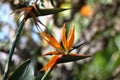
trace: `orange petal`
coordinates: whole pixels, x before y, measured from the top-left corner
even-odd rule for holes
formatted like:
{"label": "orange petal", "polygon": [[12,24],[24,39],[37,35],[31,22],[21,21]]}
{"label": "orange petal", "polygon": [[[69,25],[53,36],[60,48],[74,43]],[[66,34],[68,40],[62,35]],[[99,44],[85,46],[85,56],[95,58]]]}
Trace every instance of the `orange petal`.
{"label": "orange petal", "polygon": [[62,43],[65,49],[67,49],[67,43],[66,36],[65,32],[66,32],[65,28],[65,24],[64,23],[62,30]]}
{"label": "orange petal", "polygon": [[10,14],[15,13],[21,11],[32,11],[33,7],[29,6],[31,7],[26,7],[15,10]]}
{"label": "orange petal", "polygon": [[72,46],[74,41],[74,28],[73,26],[68,36],[67,43],[67,47],[69,51]]}
{"label": "orange petal", "polygon": [[59,58],[59,57],[60,56],[56,55],[54,56],[50,59],[50,61],[39,71],[46,71],[51,68],[52,68],[56,65]]}
{"label": "orange petal", "polygon": [[42,56],[49,55],[57,55],[62,54],[60,52],[56,51],[51,51],[53,52],[49,52],[42,55]]}
{"label": "orange petal", "polygon": [[57,49],[62,50],[61,46],[54,37],[53,37],[49,35],[44,32],[40,32],[41,37],[52,46]]}

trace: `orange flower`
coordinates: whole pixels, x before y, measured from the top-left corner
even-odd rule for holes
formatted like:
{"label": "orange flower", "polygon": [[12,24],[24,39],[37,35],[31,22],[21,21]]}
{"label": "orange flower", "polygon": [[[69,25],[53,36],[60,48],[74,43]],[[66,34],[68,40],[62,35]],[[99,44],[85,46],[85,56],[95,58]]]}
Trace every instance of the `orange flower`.
{"label": "orange flower", "polygon": [[89,6],[84,5],[80,10],[80,14],[83,16],[89,17],[90,16],[93,14],[93,9]]}
{"label": "orange flower", "polygon": [[50,52],[49,52],[45,54],[43,54],[43,56],[48,55],[54,55],[50,60],[41,70],[41,71],[45,71],[49,69],[54,67],[57,63],[61,63],[74,61],[88,57],[90,57],[90,55],[77,54],[71,53],[72,46],[74,41],[74,28],[73,26],[70,32],[69,33],[67,38],[66,35],[66,30],[65,25],[64,23],[62,30],[62,42],[63,48],[56,39],[50,35],[44,32],[40,32],[41,37],[52,46],[57,50]]}
{"label": "orange flower", "polygon": [[31,4],[33,5],[22,8],[16,10],[11,13],[19,12],[23,12],[24,13],[20,16],[24,15],[24,19],[27,20],[28,18],[32,18],[34,22],[37,27],[37,29],[41,31],[43,29],[40,28],[38,23],[43,24],[41,25],[46,26],[36,17],[40,16],[45,15],[40,13],[40,9],[38,5],[37,6],[37,1],[39,0],[37,0],[33,3]]}
{"label": "orange flower", "polygon": [[18,9],[12,12],[14,13],[15,12],[19,12],[23,11],[24,13],[23,12],[24,18],[26,18],[27,19],[31,17],[35,17],[36,13],[39,14],[39,8],[37,4],[37,1],[35,2],[30,6]]}
{"label": "orange flower", "polygon": [[37,1],[39,0],[37,0],[33,3],[32,4],[32,5],[22,8],[18,9],[14,11],[13,10],[13,14],[15,12],[23,12],[24,18],[26,21],[28,18],[32,18],[35,24],[36,26],[37,24],[37,29],[41,31],[42,31],[38,23],[39,23],[46,27],[37,17],[39,16],[43,16],[53,14],[66,10],[69,10],[67,9],[58,8],[48,9],[43,9],[39,8],[38,4],[37,6]]}

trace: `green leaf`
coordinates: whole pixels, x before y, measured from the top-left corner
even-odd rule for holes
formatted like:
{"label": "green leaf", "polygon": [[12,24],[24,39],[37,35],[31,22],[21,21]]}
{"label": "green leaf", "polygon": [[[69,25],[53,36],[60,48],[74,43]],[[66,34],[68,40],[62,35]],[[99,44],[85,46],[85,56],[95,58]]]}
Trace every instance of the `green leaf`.
{"label": "green leaf", "polygon": [[83,59],[90,57],[92,56],[90,55],[78,54],[71,54],[69,55],[63,55],[59,57],[58,63],[63,63],[75,61]]}
{"label": "green leaf", "polygon": [[69,9],[58,8],[54,8],[52,9],[39,9],[38,12],[35,12],[36,17],[37,16],[45,16],[46,15],[55,14],[62,11],[68,10]]}
{"label": "green leaf", "polygon": [[34,69],[33,64],[32,64],[30,59],[28,60],[27,60],[22,64],[20,65],[22,66],[18,67],[19,68],[15,71],[13,73],[9,78],[8,80],[33,80],[34,73]]}
{"label": "green leaf", "polygon": [[120,50],[120,35],[119,35],[115,37],[115,43],[119,50]]}

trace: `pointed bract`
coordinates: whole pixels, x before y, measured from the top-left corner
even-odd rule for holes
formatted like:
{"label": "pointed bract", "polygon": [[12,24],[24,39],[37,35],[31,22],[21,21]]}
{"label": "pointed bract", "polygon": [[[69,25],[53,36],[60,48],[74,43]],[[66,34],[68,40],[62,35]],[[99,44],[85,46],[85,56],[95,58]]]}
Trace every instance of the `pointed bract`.
{"label": "pointed bract", "polygon": [[83,59],[90,57],[91,57],[91,55],[79,54],[75,54],[71,53],[71,54],[59,56],[59,60],[58,63],[63,63],[75,61]]}
{"label": "pointed bract", "polygon": [[[58,8],[49,9],[51,8],[47,9],[39,9],[40,14],[37,16],[43,16],[47,15],[54,14],[67,10],[68,10],[70,9]],[[36,13],[36,15],[37,15],[37,14]]]}

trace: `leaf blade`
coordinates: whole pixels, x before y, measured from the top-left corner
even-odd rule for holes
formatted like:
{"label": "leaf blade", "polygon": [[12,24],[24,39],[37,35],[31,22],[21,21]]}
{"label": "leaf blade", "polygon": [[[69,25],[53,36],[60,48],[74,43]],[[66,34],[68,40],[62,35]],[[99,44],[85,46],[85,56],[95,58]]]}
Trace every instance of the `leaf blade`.
{"label": "leaf blade", "polygon": [[31,65],[31,60],[29,60],[31,59],[27,60],[16,69],[18,70],[15,70],[11,76],[10,76],[8,80],[33,80],[34,73],[34,69],[32,63]]}

